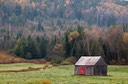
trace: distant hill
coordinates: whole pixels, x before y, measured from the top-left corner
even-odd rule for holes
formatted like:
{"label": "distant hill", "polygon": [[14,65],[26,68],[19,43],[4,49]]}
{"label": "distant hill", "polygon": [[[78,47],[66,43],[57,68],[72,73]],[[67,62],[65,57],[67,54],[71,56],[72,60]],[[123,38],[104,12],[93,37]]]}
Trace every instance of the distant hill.
{"label": "distant hill", "polygon": [[27,36],[31,34],[36,35],[44,35],[44,32],[51,31],[56,31],[57,29],[61,29],[63,30],[76,28],[76,26],[80,25],[84,27],[88,26],[97,25],[101,27],[110,27],[111,25],[115,25],[117,24],[122,26],[122,25],[127,23],[128,21],[128,1],[114,0],[0,0],[0,31],[2,34],[2,35],[7,33],[13,35],[15,39],[16,38],[17,38],[22,35],[23,35]]}
{"label": "distant hill", "polygon": [[[1,12],[0,17],[1,18],[0,22],[2,25],[6,25],[11,24],[11,25],[20,27],[21,26],[27,26],[27,24],[30,24],[33,29],[31,29],[37,31],[44,30],[39,28],[37,28],[39,21],[44,26],[42,27],[46,30],[49,28],[53,30],[56,28],[64,28],[66,24],[67,27],[69,27],[72,22],[72,25],[77,25],[79,24],[83,26],[87,25],[88,26],[95,25],[93,24],[100,26],[106,26],[108,27],[114,24],[120,24],[128,22],[127,19],[128,21],[127,13],[128,15],[128,1],[118,0],[9,0],[7,1],[1,0],[0,7]],[[123,21],[122,19],[123,17]]]}

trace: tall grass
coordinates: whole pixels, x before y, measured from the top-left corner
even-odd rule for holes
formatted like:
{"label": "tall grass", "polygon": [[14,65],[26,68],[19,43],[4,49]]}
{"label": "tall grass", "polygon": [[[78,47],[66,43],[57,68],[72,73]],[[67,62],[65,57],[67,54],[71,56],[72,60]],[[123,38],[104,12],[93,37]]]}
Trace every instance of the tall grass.
{"label": "tall grass", "polygon": [[[74,73],[74,66],[72,65],[66,65],[68,66],[63,66],[53,67],[48,69],[35,71],[25,72],[14,72],[0,73],[0,84],[37,84],[35,83],[39,84],[43,84],[43,80],[47,80],[51,81],[52,84],[128,84],[128,66],[108,66],[108,76],[75,76]],[[8,65],[10,64],[4,65],[0,65],[0,70],[3,66],[6,67],[5,69],[4,67],[5,71],[7,67],[7,69],[7,70],[15,68],[13,69],[15,69],[19,67],[20,66],[21,68],[28,67],[42,67],[46,65],[38,64],[28,64],[22,63],[24,64],[20,64]]]}

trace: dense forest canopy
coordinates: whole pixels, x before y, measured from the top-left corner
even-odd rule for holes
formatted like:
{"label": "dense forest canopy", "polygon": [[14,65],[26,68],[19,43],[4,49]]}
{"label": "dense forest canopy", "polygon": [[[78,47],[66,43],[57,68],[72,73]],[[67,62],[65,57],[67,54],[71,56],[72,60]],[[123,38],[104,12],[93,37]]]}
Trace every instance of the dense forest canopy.
{"label": "dense forest canopy", "polygon": [[[41,21],[43,26],[47,28],[47,26],[50,26],[50,28],[55,27],[61,27],[66,26],[64,25],[70,26],[71,22],[74,26],[75,23],[76,25],[80,24],[83,26],[87,25],[88,26],[93,25],[95,24],[99,26],[103,26],[108,27],[114,24],[119,24],[126,23],[128,19],[128,9],[127,5],[128,3],[127,1],[113,0],[72,0],[10,0],[6,1],[2,0],[0,4],[1,13],[0,18],[1,16],[1,23],[6,23],[13,25],[25,25],[25,23],[36,23],[32,25],[34,26],[40,22],[38,21]],[[45,24],[46,23],[48,24]]]}
{"label": "dense forest canopy", "polygon": [[82,55],[102,55],[105,59],[107,63],[113,63],[124,64],[128,63],[126,59],[128,59],[128,47],[127,43],[128,33],[127,34],[128,28],[128,1],[124,0],[0,0],[0,50],[6,50],[14,52],[18,56],[23,57],[28,59],[39,58],[46,58],[55,62],[59,63],[65,59],[73,56],[73,57],[78,59]]}

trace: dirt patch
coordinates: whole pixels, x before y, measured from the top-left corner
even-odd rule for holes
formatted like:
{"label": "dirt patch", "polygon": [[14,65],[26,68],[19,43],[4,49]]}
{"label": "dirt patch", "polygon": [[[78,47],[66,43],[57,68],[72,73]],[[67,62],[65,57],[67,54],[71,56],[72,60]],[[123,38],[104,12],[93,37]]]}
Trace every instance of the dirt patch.
{"label": "dirt patch", "polygon": [[40,68],[30,68],[26,69],[16,70],[4,70],[0,71],[0,73],[5,72],[23,72],[34,71],[42,69]]}
{"label": "dirt patch", "polygon": [[26,60],[25,62],[30,63],[43,64],[47,63],[47,60],[45,59],[34,59],[30,60]]}
{"label": "dirt patch", "polygon": [[46,65],[43,67],[38,68],[28,67],[27,69],[15,70],[1,70],[0,73],[9,72],[27,72],[32,71],[43,70],[47,70],[52,68],[54,67]]}

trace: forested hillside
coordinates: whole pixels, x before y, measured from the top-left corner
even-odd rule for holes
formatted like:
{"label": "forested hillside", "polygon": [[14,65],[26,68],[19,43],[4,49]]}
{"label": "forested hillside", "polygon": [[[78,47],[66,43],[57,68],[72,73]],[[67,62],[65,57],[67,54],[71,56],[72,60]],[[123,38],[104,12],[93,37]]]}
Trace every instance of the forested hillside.
{"label": "forested hillside", "polygon": [[38,58],[46,58],[51,61],[58,63],[64,62],[68,60],[77,59],[82,55],[102,55],[106,62],[110,64],[128,64],[128,43],[127,45],[128,39],[128,1],[122,0],[0,0],[0,49],[3,50],[9,51],[14,53],[18,56],[29,59]]}

